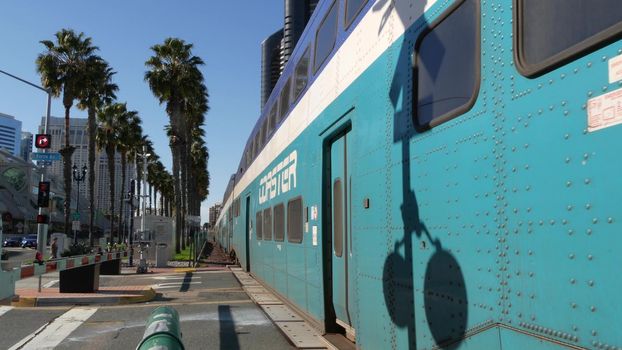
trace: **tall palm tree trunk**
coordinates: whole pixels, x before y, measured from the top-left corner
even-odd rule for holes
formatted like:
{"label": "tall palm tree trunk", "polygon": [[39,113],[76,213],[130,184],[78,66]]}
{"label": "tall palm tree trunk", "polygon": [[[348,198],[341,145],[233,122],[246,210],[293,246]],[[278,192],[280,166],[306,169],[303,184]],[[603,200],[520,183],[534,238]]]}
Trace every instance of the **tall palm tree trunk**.
{"label": "tall palm tree trunk", "polygon": [[115,192],[115,180],[114,176],[115,172],[115,161],[114,157],[115,155],[114,146],[106,146],[106,152],[108,160],[109,183],[110,197],[110,241],[113,242],[114,240],[114,218],[115,210],[114,212]]}
{"label": "tall palm tree trunk", "polygon": [[181,223],[182,219],[181,214],[181,201],[180,184],[179,177],[180,173],[179,166],[179,162],[178,147],[175,146],[172,153],[173,163],[173,177],[174,199],[175,223],[175,234],[176,240],[175,245],[176,253],[181,253],[181,236],[182,228]]}
{"label": "tall palm tree trunk", "polygon": [[160,192],[160,216],[164,216],[164,197],[162,192]]}
{"label": "tall palm tree trunk", "polygon": [[153,209],[152,194],[153,188],[151,183],[149,183],[149,213],[151,214],[153,213]]}
{"label": "tall palm tree trunk", "polygon": [[118,240],[119,243],[122,243],[125,234],[123,229],[123,225],[125,221],[124,218],[124,198],[123,198],[125,190],[124,186],[126,181],[126,168],[127,158],[125,153],[121,151],[121,184],[119,212],[120,212],[119,218],[118,231],[119,235]]}
{"label": "tall palm tree trunk", "polygon": [[182,186],[180,175],[181,156],[183,152],[182,140],[179,138],[180,134],[180,122],[183,117],[181,111],[179,104],[174,104],[172,110],[171,126],[173,135],[178,138],[172,143],[173,176],[174,198],[175,222],[175,230],[176,244],[175,242],[176,253],[180,253],[183,248],[182,235],[183,220],[182,213]]}
{"label": "tall palm tree trunk", "polygon": [[70,211],[72,183],[72,155],[74,151],[74,147],[71,146],[70,141],[70,112],[71,104],[65,104],[65,143],[64,148],[60,150],[63,160],[63,171],[65,190],[64,213],[65,233],[69,238],[71,233],[70,218]]}
{"label": "tall palm tree trunk", "polygon": [[96,136],[96,109],[91,105],[88,109],[88,132],[89,136],[88,153],[88,165],[89,173],[88,171],[89,193],[89,237],[90,241],[89,243],[91,247],[94,245],[94,227],[95,205],[95,178]]}

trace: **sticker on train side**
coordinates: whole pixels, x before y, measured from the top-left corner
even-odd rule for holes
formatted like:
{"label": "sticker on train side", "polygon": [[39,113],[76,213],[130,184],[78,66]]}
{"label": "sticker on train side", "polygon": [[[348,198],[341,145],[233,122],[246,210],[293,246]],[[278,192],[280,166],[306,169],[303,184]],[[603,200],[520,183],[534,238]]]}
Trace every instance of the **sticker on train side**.
{"label": "sticker on train side", "polygon": [[277,197],[278,195],[286,193],[296,188],[297,174],[297,151],[294,150],[280,162],[270,171],[260,179],[259,196],[259,204],[263,204],[267,201]]}
{"label": "sticker on train side", "polygon": [[612,84],[621,80],[622,80],[622,55],[619,55],[609,60],[608,64],[609,68],[609,83]]}
{"label": "sticker on train side", "polygon": [[618,89],[618,90],[593,98],[588,101],[587,111],[588,117],[588,131],[592,132],[622,123],[622,89]]}

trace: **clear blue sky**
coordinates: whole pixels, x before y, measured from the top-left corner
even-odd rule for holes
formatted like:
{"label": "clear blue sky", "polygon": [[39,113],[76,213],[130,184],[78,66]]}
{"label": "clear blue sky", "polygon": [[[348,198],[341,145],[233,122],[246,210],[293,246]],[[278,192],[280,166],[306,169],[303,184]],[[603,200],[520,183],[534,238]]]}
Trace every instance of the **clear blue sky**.
{"label": "clear blue sky", "polygon": [[[35,68],[35,59],[43,50],[40,40],[53,40],[53,34],[62,28],[69,28],[84,32],[100,50],[99,54],[117,71],[115,82],[121,87],[117,98],[141,114],[145,133],[149,135],[164,164],[170,169],[170,152],[163,128],[168,122],[168,117],[143,80],[145,69],[144,63],[151,54],[150,46],[161,42],[167,37],[178,37],[194,44],[194,53],[207,63],[203,69],[210,96],[210,107],[205,128],[207,142],[210,152],[209,168],[211,175],[210,197],[202,205],[202,221],[207,221],[207,208],[216,202],[221,201],[228,178],[235,171],[246,139],[258,117],[260,89],[260,42],[283,25],[283,0],[189,0],[185,1],[155,0],[118,0],[98,1],[68,0],[48,2],[43,1],[4,0],[0,4],[0,68],[36,83],[41,83]],[[0,79],[0,112],[12,115],[23,122],[23,130],[35,133],[41,117],[45,114],[46,96],[41,92],[2,75]],[[52,116],[64,116],[61,99],[55,99],[52,108]],[[86,117],[86,113],[73,107],[71,117]]]}

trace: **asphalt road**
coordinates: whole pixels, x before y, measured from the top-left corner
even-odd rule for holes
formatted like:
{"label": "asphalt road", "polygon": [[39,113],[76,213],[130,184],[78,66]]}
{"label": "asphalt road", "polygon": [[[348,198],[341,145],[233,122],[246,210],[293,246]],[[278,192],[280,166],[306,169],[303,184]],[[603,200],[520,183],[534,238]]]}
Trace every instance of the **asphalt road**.
{"label": "asphalt road", "polygon": [[[100,286],[153,285],[159,294],[155,300],[149,303],[117,306],[12,308],[0,307],[0,321],[2,332],[0,339],[0,349],[10,349],[15,346],[23,345],[22,349],[36,349],[39,341],[48,346],[59,340],[54,349],[135,349],[142,338],[148,316],[158,305],[168,305],[174,307],[180,315],[182,339],[186,349],[294,349],[291,345],[264,313],[248,298],[230,270],[219,271],[140,275],[101,276]],[[46,283],[54,284],[54,275],[50,274],[46,279]],[[19,282],[25,284],[34,283],[34,279]]]}
{"label": "asphalt road", "polygon": [[11,247],[5,247],[1,249],[7,252],[8,260],[1,260],[2,270],[9,270],[14,267],[19,267],[23,261],[31,261],[35,259],[36,250],[31,248]]}

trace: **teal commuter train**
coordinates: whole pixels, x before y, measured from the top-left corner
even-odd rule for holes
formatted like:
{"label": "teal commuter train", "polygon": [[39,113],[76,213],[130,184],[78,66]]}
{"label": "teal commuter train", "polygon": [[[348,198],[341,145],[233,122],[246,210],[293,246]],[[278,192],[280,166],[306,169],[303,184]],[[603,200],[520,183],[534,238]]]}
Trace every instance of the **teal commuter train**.
{"label": "teal commuter train", "polygon": [[256,277],[320,329],[329,332],[344,332],[360,349],[561,349],[565,348],[622,349],[622,307],[617,297],[622,293],[622,115],[622,1],[615,0],[322,0],[317,6],[249,138],[239,166],[228,185],[217,226],[218,240]]}

